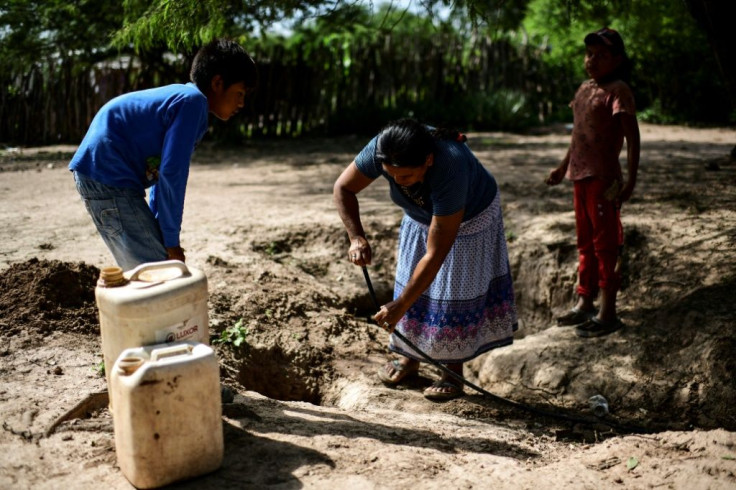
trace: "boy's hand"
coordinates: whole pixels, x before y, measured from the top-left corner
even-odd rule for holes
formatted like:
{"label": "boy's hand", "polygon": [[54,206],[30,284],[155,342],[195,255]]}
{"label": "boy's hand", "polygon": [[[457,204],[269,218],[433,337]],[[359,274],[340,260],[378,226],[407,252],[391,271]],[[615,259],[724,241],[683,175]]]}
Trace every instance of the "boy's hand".
{"label": "boy's hand", "polygon": [[169,260],[178,260],[182,262],[186,262],[185,261],[184,249],[179,246],[175,247],[168,247],[166,248]]}

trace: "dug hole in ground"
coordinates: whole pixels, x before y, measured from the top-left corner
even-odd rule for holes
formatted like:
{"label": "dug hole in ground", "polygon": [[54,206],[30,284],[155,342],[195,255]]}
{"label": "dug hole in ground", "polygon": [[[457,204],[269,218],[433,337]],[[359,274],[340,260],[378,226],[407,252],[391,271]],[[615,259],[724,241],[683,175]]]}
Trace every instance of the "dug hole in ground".
{"label": "dug hole in ground", "polygon": [[[555,326],[554,318],[572,306],[577,259],[570,183],[549,189],[542,181],[565,153],[570,137],[560,127],[533,134],[470,133],[468,143],[499,182],[521,326],[513,345],[485,354],[465,366],[466,377],[489,392],[532,407],[568,415],[590,417],[587,398],[599,394],[608,400],[611,415],[597,423],[578,423],[538,415],[498,403],[468,388],[466,397],[444,403],[428,402],[421,393],[440,373],[423,363],[419,378],[395,390],[381,385],[374,373],[389,357],[386,334],[367,320],[374,308],[360,269],[346,262],[347,240],[331,199],[332,184],[369,138],[350,138],[250,143],[241,149],[219,149],[206,144],[197,149],[189,177],[182,237],[189,265],[204,271],[208,278],[210,334],[219,359],[221,381],[235,392],[234,402],[223,405],[225,461],[217,472],[177,484],[174,488],[634,488],[731,489],[736,487],[736,335],[736,163],[729,157],[736,140],[734,129],[700,129],[642,125],[642,164],[634,197],[622,210],[625,233],[624,284],[618,300],[625,329],[601,338],[581,339],[569,328]],[[116,463],[112,421],[106,402],[101,347],[94,289],[100,268],[114,264],[81,204],[66,166],[74,147],[3,150],[0,166],[0,488],[131,488]],[[361,212],[376,258],[368,270],[381,302],[391,296],[400,210],[389,202],[386,183],[378,182],[361,193]],[[632,432],[606,424],[607,420],[643,430]]]}

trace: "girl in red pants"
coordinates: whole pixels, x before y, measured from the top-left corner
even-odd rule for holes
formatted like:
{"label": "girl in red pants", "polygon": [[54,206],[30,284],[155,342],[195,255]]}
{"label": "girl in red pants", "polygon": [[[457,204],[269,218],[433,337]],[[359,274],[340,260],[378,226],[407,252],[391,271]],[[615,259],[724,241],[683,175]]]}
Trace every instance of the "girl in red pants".
{"label": "girl in red pants", "polygon": [[[618,32],[607,27],[585,36],[585,67],[590,79],[582,83],[570,105],[573,110],[574,122],[570,147],[560,165],[551,171],[545,183],[556,186],[566,177],[574,183],[574,205],[579,256],[579,279],[576,291],[578,298],[576,305],[566,314],[558,318],[558,324],[575,326],[576,334],[583,337],[596,337],[616,331],[622,326],[616,311],[616,297],[621,281],[616,265],[623,239],[620,217],[620,205],[631,197],[635,185],[639,162],[640,139],[633,94],[627,82],[630,70],[630,62],[626,54],[623,41]],[[627,145],[627,181],[623,180],[619,157],[625,138]],[[596,311],[594,303],[600,292],[600,309]]]}

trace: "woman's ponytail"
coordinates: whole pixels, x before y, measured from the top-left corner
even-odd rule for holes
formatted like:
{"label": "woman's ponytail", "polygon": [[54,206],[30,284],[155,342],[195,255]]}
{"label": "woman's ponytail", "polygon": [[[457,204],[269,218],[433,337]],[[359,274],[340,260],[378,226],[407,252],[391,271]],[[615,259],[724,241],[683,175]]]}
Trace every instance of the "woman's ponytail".
{"label": "woman's ponytail", "polygon": [[455,141],[461,143],[465,143],[467,139],[466,135],[454,129],[444,128],[436,128],[430,131],[430,132],[435,139],[440,140],[444,140]]}

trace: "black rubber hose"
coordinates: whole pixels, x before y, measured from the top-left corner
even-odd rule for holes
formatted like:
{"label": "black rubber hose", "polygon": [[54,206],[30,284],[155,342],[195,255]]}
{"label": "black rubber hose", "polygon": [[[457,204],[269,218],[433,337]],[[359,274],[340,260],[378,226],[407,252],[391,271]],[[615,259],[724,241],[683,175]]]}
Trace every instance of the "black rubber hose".
{"label": "black rubber hose", "polygon": [[[507,399],[487,391],[464,378],[432,358],[417,347],[398,331],[394,329],[393,334],[423,358],[427,362],[438,368],[456,380],[475,390],[494,401],[511,407],[523,410],[538,415],[564,420],[569,422],[591,424],[597,424],[601,423],[627,432],[642,433],[653,432],[644,428],[624,425],[610,420],[595,418],[569,415],[541,409]],[[362,269],[371,297],[377,310],[381,310],[366,266],[363,266]]]}

